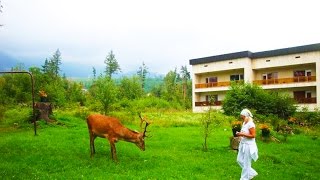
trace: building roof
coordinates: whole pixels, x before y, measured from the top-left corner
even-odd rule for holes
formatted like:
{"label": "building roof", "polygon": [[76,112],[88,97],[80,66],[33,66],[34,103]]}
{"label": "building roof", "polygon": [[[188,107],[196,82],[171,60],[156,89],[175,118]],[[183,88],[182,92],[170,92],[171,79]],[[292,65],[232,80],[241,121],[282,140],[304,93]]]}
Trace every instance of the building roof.
{"label": "building roof", "polygon": [[221,61],[247,57],[252,59],[257,58],[271,57],[276,56],[293,54],[300,53],[316,51],[320,51],[320,43],[316,43],[318,44],[313,44],[301,46],[287,48],[272,50],[259,52],[253,53],[249,51],[244,51],[219,55],[194,59],[189,60],[190,65],[193,65],[207,63]]}

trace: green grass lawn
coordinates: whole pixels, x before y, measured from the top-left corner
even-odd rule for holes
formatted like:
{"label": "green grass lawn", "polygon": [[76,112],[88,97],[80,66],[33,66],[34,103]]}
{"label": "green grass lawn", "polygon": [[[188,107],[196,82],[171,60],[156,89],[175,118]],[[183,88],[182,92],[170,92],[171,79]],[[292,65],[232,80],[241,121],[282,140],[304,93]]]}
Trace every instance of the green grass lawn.
{"label": "green grass lawn", "polygon": [[[119,163],[115,163],[111,160],[109,143],[105,139],[97,138],[96,143],[96,153],[93,159],[90,158],[88,131],[84,120],[72,117],[58,116],[59,123],[54,125],[47,125],[40,123],[38,129],[38,135],[34,136],[31,123],[29,128],[0,128],[0,179],[7,179],[135,179],[239,179],[241,170],[236,161],[237,152],[229,149],[229,138],[232,134],[230,127],[224,126],[214,128],[208,142],[209,152],[202,151],[203,140],[200,126],[196,123],[191,122],[194,115],[181,113],[171,113],[175,118],[179,119],[179,123],[163,123],[163,121],[154,121],[150,128],[151,137],[146,140],[146,151],[141,151],[133,144],[121,141],[117,143],[117,152]],[[320,139],[313,139],[307,135],[300,134],[289,137],[287,142],[283,143],[270,142],[266,143],[257,139],[259,151],[259,160],[252,164],[259,174],[255,179],[259,180],[282,179],[320,179]],[[165,119],[166,115],[156,117]],[[133,122],[130,127],[136,127]]]}

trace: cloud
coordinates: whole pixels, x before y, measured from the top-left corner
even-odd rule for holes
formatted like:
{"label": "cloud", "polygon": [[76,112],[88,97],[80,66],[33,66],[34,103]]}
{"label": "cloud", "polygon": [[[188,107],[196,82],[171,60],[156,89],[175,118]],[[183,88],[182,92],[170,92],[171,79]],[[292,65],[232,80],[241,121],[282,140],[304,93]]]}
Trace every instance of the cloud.
{"label": "cloud", "polygon": [[229,0],[223,1],[195,0],[177,0],[173,1],[165,0],[160,1],[140,0],[133,1],[127,0],[94,0],[90,1],[80,0],[2,0],[4,8],[0,16],[0,23],[5,24],[0,29],[0,49],[10,55],[23,59],[44,59],[51,56],[59,47],[64,62],[80,64],[91,66],[104,66],[103,62],[109,51],[113,50],[121,67],[125,72],[137,69],[144,61],[150,70],[164,74],[176,67],[188,64],[190,59],[240,51],[249,50],[254,52],[316,43],[320,42],[318,17],[320,17],[318,1],[290,1],[290,5],[286,2],[271,0],[262,2],[253,0],[243,1]]}

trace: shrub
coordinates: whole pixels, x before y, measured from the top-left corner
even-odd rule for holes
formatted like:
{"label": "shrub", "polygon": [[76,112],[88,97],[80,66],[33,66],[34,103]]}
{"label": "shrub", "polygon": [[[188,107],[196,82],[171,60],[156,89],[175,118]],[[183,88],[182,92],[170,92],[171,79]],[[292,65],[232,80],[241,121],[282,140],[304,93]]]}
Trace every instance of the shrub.
{"label": "shrub", "polygon": [[15,108],[11,108],[6,110],[3,116],[3,120],[4,124],[11,126],[15,126],[24,124],[28,123],[31,118],[30,116],[32,116],[32,108],[17,107]]}
{"label": "shrub", "polygon": [[6,110],[5,106],[0,105],[0,122],[3,118]]}
{"label": "shrub", "polygon": [[294,103],[289,96],[281,94],[277,92],[271,92],[263,90],[261,87],[247,83],[233,83],[230,90],[227,93],[223,102],[222,107],[226,115],[231,115],[238,116],[239,112],[244,108],[255,109],[257,114],[265,115],[274,114],[281,118],[287,119],[288,117],[293,115],[296,110]]}

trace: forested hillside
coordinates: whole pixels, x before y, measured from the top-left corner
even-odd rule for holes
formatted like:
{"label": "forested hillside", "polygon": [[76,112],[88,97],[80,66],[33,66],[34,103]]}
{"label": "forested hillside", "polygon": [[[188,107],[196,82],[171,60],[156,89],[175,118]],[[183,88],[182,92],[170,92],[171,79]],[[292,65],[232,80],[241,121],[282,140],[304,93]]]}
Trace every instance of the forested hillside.
{"label": "forested hillside", "polygon": [[[92,78],[74,80],[66,76],[61,69],[63,62],[62,55],[58,49],[52,56],[44,60],[40,67],[31,67],[27,69],[20,63],[11,68],[11,71],[26,71],[31,72],[34,78],[35,101],[44,101],[52,103],[56,107],[71,107],[76,105],[85,106],[91,110],[107,114],[108,112],[119,109],[127,108],[133,111],[142,110],[141,107],[146,108],[164,108],[187,109],[191,109],[191,85],[190,74],[184,65],[179,69],[170,70],[165,76],[153,77],[148,76],[149,70],[146,64],[143,63],[135,73],[130,76],[114,77],[121,68],[111,50],[105,60],[105,71],[98,75],[95,68],[89,67],[92,71]],[[30,76],[24,74],[0,74],[0,105],[3,108],[13,105],[24,104],[31,106],[32,101]]]}

